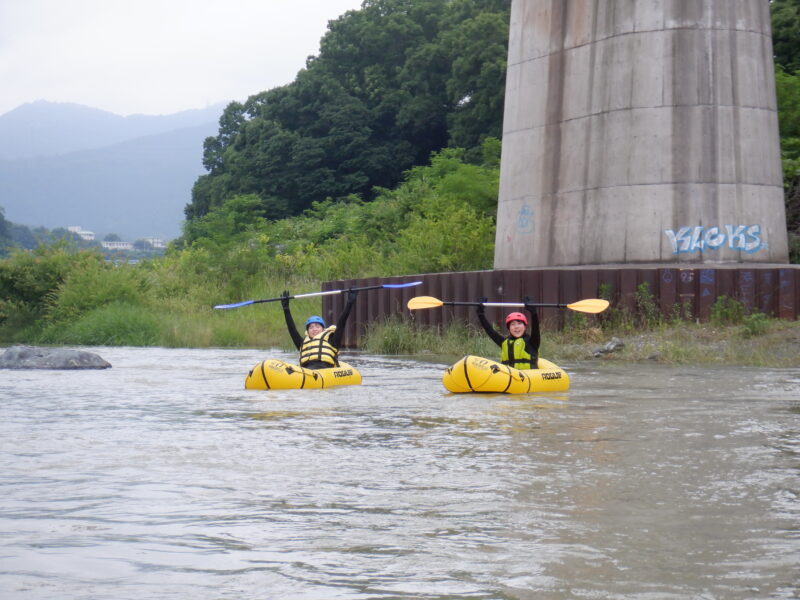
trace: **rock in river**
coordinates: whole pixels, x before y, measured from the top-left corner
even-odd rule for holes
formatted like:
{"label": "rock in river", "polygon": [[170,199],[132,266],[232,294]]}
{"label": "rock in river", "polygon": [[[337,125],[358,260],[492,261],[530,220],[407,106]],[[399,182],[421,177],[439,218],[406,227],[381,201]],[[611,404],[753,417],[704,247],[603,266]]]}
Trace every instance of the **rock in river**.
{"label": "rock in river", "polygon": [[104,369],[112,367],[109,363],[96,354],[87,351],[61,348],[48,348],[24,346],[11,346],[0,357],[0,369]]}

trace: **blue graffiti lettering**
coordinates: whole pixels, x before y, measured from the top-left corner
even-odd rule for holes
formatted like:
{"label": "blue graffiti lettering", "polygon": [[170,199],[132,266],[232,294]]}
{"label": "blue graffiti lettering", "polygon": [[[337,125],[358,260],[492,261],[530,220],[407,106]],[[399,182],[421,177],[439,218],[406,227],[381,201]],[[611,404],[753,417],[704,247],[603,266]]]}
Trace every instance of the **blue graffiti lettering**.
{"label": "blue graffiti lettering", "polygon": [[767,244],[761,241],[761,225],[742,225],[734,226],[725,224],[724,229],[716,226],[707,228],[702,226],[688,227],[682,227],[676,232],[670,229],[664,231],[672,247],[673,254],[677,254],[693,252],[703,252],[707,250],[716,250],[726,246],[731,249],[751,254],[767,248]]}
{"label": "blue graffiti lettering", "polygon": [[526,204],[523,204],[518,211],[517,220],[517,233],[532,233],[534,228],[534,212],[530,205]]}
{"label": "blue graffiti lettering", "polygon": [[715,271],[711,269],[705,269],[701,271],[701,275],[700,280],[701,284],[713,284],[715,279]]}

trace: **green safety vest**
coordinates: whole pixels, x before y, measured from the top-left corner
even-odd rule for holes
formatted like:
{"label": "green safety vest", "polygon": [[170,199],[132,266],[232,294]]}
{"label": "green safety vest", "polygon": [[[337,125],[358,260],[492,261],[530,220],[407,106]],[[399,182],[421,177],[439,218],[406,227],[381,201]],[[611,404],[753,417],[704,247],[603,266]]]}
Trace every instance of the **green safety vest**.
{"label": "green safety vest", "polygon": [[501,362],[514,368],[524,370],[536,368],[536,360],[527,352],[525,340],[522,337],[505,339],[501,347]]}

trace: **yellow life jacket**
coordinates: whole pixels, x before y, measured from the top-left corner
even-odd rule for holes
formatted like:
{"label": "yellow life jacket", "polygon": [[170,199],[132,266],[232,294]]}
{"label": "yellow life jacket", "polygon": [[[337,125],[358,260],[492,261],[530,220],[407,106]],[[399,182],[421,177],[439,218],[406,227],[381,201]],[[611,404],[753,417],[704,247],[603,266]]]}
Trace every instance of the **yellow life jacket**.
{"label": "yellow life jacket", "polygon": [[525,340],[521,337],[506,339],[501,346],[501,362],[514,368],[522,370],[537,368],[538,361],[527,352]]}
{"label": "yellow life jacket", "polygon": [[307,333],[300,349],[300,364],[302,366],[312,361],[321,361],[329,364],[332,366],[338,366],[338,349],[330,344],[329,339],[336,329],[336,325],[332,325],[321,332],[312,338]]}

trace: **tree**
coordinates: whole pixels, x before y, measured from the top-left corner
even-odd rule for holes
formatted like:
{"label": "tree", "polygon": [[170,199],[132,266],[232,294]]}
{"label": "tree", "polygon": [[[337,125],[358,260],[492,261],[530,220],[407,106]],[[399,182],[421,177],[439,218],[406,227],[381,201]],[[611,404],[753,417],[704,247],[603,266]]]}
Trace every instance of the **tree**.
{"label": "tree", "polygon": [[776,66],[776,85],[781,142],[781,149],[784,175],[786,218],[789,235],[789,252],[791,262],[796,263],[800,258],[800,0],[773,0],[770,5],[772,21],[773,44]]}
{"label": "tree", "polygon": [[311,58],[291,84],[253,95],[244,103],[231,103],[221,116],[219,134],[205,140],[203,161],[208,173],[197,179],[185,212],[189,223],[221,207],[232,196],[253,194],[260,199],[268,220],[294,215],[327,198],[340,201],[354,194],[367,201],[374,198],[376,188],[391,188],[400,182],[406,169],[426,163],[430,155],[452,143],[478,149],[483,138],[501,133],[509,0],[365,0],[360,11],[351,11],[329,24],[329,29],[321,41],[319,55]]}
{"label": "tree", "polygon": [[138,239],[133,242],[133,248],[138,251],[148,251],[153,250],[152,243],[146,240],[142,239]]}
{"label": "tree", "polygon": [[22,225],[11,223],[9,223],[9,234],[11,239],[15,245],[21,248],[29,250],[36,248],[39,244],[39,241],[29,227]]}
{"label": "tree", "polygon": [[9,247],[13,246],[13,242],[10,233],[10,228],[11,224],[5,219],[3,207],[0,207],[0,256],[6,255]]}
{"label": "tree", "polygon": [[773,46],[775,57],[775,62],[791,74],[796,73],[800,67],[800,0],[772,0],[770,5],[771,13]]}

